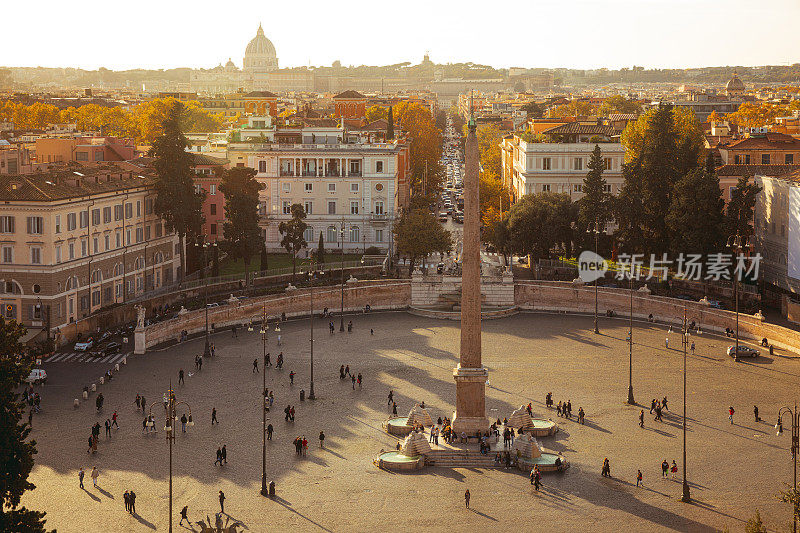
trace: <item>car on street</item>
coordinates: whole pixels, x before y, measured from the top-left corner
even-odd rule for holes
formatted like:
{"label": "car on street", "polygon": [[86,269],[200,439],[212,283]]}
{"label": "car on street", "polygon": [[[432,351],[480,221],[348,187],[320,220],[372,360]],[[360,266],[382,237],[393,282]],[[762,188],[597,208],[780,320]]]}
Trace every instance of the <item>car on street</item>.
{"label": "car on street", "polygon": [[[761,353],[757,350],[748,346],[740,344],[738,347],[739,357],[758,357]],[[727,347],[727,355],[734,358],[735,348],[735,344]]]}
{"label": "car on street", "polygon": [[90,349],[94,346],[94,341],[92,337],[88,337],[85,341],[80,341],[75,343],[74,348],[77,351],[86,351]]}
{"label": "car on street", "polygon": [[440,212],[439,215],[439,221],[442,222],[447,222],[448,218],[448,213],[446,212]]}
{"label": "car on street", "polygon": [[109,355],[118,353],[122,349],[122,344],[118,342],[109,342],[106,346],[102,348],[102,353],[105,355]]}
{"label": "car on street", "polygon": [[45,382],[47,378],[47,374],[45,370],[40,368],[35,368],[31,370],[29,376],[24,380],[27,382],[36,384]]}

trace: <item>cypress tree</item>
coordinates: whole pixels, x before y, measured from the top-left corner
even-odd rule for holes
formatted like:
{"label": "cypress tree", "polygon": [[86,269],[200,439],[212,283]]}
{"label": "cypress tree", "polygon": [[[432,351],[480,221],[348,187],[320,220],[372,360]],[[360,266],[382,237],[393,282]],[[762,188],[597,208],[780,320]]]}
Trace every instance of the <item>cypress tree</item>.
{"label": "cypress tree", "polygon": [[602,227],[608,218],[608,200],[609,196],[605,189],[606,185],[606,181],[603,177],[604,165],[600,147],[596,144],[589,161],[588,166],[589,170],[583,182],[583,191],[584,195],[579,202],[580,209],[579,214],[579,222],[582,229],[598,221]]}
{"label": "cypress tree", "polygon": [[323,233],[320,231],[318,247],[316,256],[316,260],[317,264],[320,268],[324,266],[325,260],[325,253],[323,237]]}
{"label": "cypress tree", "polygon": [[387,130],[387,139],[394,139],[394,131],[393,106],[389,106],[387,121],[388,120]]}

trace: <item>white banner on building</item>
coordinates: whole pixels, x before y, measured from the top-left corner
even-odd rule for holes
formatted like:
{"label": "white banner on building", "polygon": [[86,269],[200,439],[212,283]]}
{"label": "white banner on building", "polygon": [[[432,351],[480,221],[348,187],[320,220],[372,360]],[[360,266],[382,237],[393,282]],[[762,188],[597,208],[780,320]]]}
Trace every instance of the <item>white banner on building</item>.
{"label": "white banner on building", "polygon": [[788,242],[788,253],[787,262],[788,276],[795,279],[800,279],[800,187],[794,186],[789,187]]}

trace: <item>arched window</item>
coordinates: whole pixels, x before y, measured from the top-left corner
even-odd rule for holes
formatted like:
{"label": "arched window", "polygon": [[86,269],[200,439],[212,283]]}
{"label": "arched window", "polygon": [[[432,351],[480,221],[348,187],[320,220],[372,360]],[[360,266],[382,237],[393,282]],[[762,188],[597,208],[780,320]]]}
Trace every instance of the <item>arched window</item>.
{"label": "arched window", "polygon": [[329,226],[327,229],[327,242],[332,243],[334,243],[338,241],[337,231],[335,226]]}
{"label": "arched window", "polygon": [[155,255],[154,253],[154,262],[155,264],[159,264],[164,261],[163,257],[163,253],[159,252],[158,251]]}
{"label": "arched window", "polygon": [[91,274],[91,283],[97,283],[102,282],[103,277],[102,275],[102,271],[99,269],[95,269]]}
{"label": "arched window", "polygon": [[113,269],[113,276],[116,277],[120,276],[124,274],[124,267],[123,263],[120,262],[115,265]]}
{"label": "arched window", "polygon": [[143,266],[144,261],[142,257],[140,256],[141,257],[137,257],[134,264],[134,270],[140,270]]}
{"label": "arched window", "polygon": [[73,290],[77,290],[79,287],[79,281],[77,276],[70,276],[66,281],[66,290],[68,291]]}

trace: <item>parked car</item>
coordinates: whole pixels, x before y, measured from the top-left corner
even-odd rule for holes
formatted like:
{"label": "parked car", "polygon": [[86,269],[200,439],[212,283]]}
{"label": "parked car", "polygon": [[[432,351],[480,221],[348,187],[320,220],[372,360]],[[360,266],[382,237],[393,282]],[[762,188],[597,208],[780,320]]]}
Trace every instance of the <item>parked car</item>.
{"label": "parked car", "polygon": [[90,349],[94,346],[94,341],[92,337],[88,337],[85,341],[76,342],[73,348],[77,351],[86,351]]}
{"label": "parked car", "polygon": [[[757,350],[748,346],[740,344],[738,347],[739,357],[758,357],[761,353]],[[727,355],[734,358],[735,348],[735,344],[727,347]]]}
{"label": "parked car", "polygon": [[713,300],[709,300],[708,302],[710,307],[717,309],[724,309],[724,307],[721,303],[720,301]]}
{"label": "parked car", "polygon": [[47,378],[47,374],[45,370],[40,368],[35,368],[31,370],[29,376],[24,380],[27,382],[36,384],[45,382]]}
{"label": "parked car", "polygon": [[211,308],[215,308],[220,306],[220,304],[216,302],[206,303],[206,307],[210,309]]}
{"label": "parked car", "polygon": [[109,331],[104,331],[98,338],[96,342],[101,343],[112,336],[112,333]]}
{"label": "parked car", "polygon": [[109,342],[102,350],[103,355],[109,355],[114,354],[119,352],[122,347],[122,344],[117,342]]}
{"label": "parked car", "polygon": [[439,221],[442,222],[447,222],[448,218],[448,213],[446,212],[440,212],[439,215]]}

